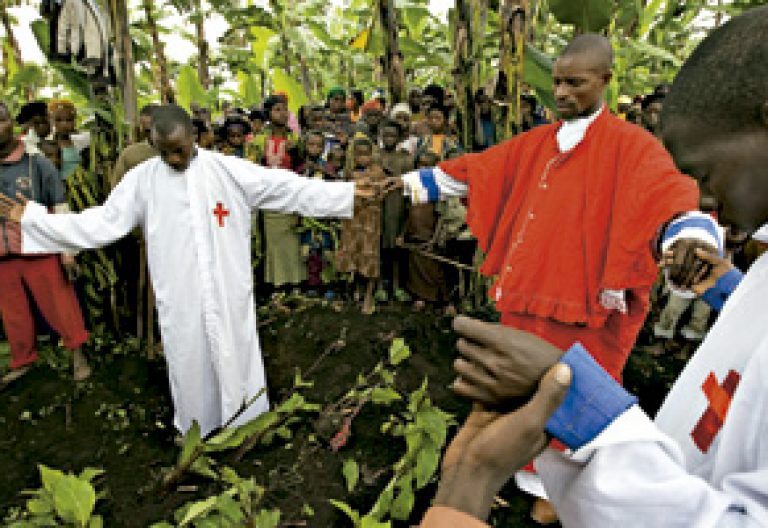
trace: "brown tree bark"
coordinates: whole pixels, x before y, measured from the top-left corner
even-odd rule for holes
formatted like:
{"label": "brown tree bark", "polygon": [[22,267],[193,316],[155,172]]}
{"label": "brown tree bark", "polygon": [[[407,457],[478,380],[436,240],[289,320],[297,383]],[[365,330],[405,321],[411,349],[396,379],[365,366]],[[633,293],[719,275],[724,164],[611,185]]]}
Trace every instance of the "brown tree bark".
{"label": "brown tree bark", "polygon": [[130,125],[130,140],[134,141],[136,137],[136,128],[138,124],[137,93],[134,66],[133,46],[130,31],[127,0],[112,0],[112,11],[114,20],[112,25],[115,31],[117,67],[117,72],[121,88],[125,119]]}
{"label": "brown tree bark", "polygon": [[520,129],[522,117],[520,110],[520,102],[521,88],[523,80],[524,54],[528,20],[528,0],[504,0],[500,5],[501,35],[500,64],[500,74],[499,81],[503,84],[502,96],[507,108],[506,118],[504,124],[504,138],[510,138],[515,131]]}
{"label": "brown tree bark", "polygon": [[161,102],[166,103],[173,102],[174,98],[174,92],[169,79],[167,61],[164,51],[164,45],[160,39],[157,24],[153,10],[153,4],[152,0],[143,0],[142,5],[145,15],[147,26],[151,36],[155,58],[156,74],[156,78],[161,96]]}
{"label": "brown tree bark", "polygon": [[383,30],[385,42],[385,51],[383,65],[389,88],[389,95],[392,105],[406,100],[404,67],[402,57],[399,46],[399,27],[397,15],[393,0],[378,0],[379,19]]}
{"label": "brown tree bark", "polygon": [[209,69],[210,57],[209,46],[205,37],[204,20],[204,14],[201,0],[194,0],[193,8],[194,8],[193,16],[196,32],[196,40],[198,51],[198,74],[201,85],[207,90],[210,88],[210,73]]}

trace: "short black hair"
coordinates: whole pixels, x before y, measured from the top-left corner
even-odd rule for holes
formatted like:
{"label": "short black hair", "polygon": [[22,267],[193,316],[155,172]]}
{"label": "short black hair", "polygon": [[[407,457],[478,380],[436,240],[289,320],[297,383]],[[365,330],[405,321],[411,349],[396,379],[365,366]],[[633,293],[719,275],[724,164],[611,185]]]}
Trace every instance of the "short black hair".
{"label": "short black hair", "polygon": [[325,135],[321,130],[315,129],[311,129],[307,131],[306,131],[304,135],[305,135],[305,139],[307,139],[311,136],[319,137],[323,139],[324,142],[325,140]]}
{"label": "short black hair", "polygon": [[148,116],[152,117],[155,110],[161,106],[155,103],[150,103],[145,105],[141,108],[139,115],[142,116]]}
{"label": "short black hair", "polygon": [[652,103],[658,102],[663,103],[665,99],[664,95],[660,93],[653,92],[645,96],[642,101],[641,106],[642,110],[647,110]]}
{"label": "short black hair", "polygon": [[[43,101],[33,101],[22,106],[16,118],[17,123],[22,126],[33,118],[39,116],[44,117],[48,117],[48,105]],[[7,110],[9,108],[3,103],[3,104]]]}
{"label": "short black hair", "polygon": [[245,136],[251,133],[252,129],[251,125],[245,118],[238,115],[233,115],[226,118],[219,130],[221,139],[226,140],[228,136],[230,128],[237,126],[241,127]]}
{"label": "short black hair", "polygon": [[614,55],[611,43],[609,39],[603,35],[592,33],[585,33],[574,37],[566,46],[560,54],[561,57],[580,54],[590,54],[604,68],[609,71],[612,69]]}
{"label": "short black hair", "polygon": [[379,126],[379,130],[380,132],[387,128],[393,128],[397,129],[398,136],[402,136],[404,131],[402,125],[397,121],[393,119],[388,118],[382,122]]}
{"label": "short black hair", "polygon": [[438,111],[442,113],[446,119],[446,121],[449,117],[449,109],[443,105],[441,104],[435,103],[430,105],[427,109],[426,113],[427,115],[431,112],[434,111]]}
{"label": "short black hair", "polygon": [[184,131],[189,134],[194,134],[195,130],[190,115],[180,106],[173,104],[167,104],[160,106],[153,111],[152,118],[153,116],[152,130],[162,137],[166,137],[175,132],[178,127],[183,127]]}
{"label": "short black hair", "polygon": [[354,148],[358,147],[363,146],[367,147],[373,150],[374,144],[372,140],[367,137],[355,137],[352,142],[352,147]]}
{"label": "short black hair", "polygon": [[441,86],[434,84],[430,84],[424,88],[422,92],[422,96],[429,96],[435,99],[437,103],[442,105],[444,101],[445,97],[445,90]]}
{"label": "short black hair", "polygon": [[196,132],[198,136],[212,129],[210,126],[205,120],[200,119],[193,119],[192,122]]}
{"label": "short black hair", "polygon": [[736,17],[714,30],[696,48],[680,70],[665,101],[662,113],[662,123],[681,117],[693,120],[722,132],[729,132],[763,126],[761,109],[768,99],[768,12],[768,5],[751,9]]}

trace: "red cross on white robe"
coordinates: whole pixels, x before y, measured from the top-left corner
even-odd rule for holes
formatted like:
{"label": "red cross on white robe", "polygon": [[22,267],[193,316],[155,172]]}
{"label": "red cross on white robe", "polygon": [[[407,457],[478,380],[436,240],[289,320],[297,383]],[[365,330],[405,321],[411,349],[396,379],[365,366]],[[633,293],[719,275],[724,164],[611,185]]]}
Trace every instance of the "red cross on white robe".
{"label": "red cross on white robe", "polygon": [[217,217],[219,227],[224,227],[224,218],[230,215],[230,211],[224,208],[222,202],[217,202],[216,208],[213,211],[213,215]]}
{"label": "red cross on white robe", "polygon": [[702,389],[707,399],[709,404],[691,434],[693,441],[703,453],[707,452],[724,423],[731,401],[740,380],[740,376],[738,372],[730,370],[722,384],[718,384],[715,374],[711,372],[702,385]]}

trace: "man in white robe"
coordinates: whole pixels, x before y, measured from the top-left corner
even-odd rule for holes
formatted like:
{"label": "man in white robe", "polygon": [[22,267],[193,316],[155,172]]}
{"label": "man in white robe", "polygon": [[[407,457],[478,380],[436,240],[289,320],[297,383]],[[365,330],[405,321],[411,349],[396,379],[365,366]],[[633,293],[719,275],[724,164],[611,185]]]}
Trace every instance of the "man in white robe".
{"label": "man in white robe", "polygon": [[[227,423],[246,403],[267,386],[259,347],[254,307],[251,258],[251,211],[256,208],[317,217],[352,217],[355,184],[344,182],[325,182],[300,177],[289,171],[265,168],[240,159],[195,148],[191,120],[181,108],[169,105],[158,110],[153,128],[153,142],[161,153],[128,172],[103,205],[75,214],[48,214],[41,205],[29,201],[21,218],[23,253],[46,253],[94,248],[109,245],[140,225],[147,243],[149,268],[154,287],[175,412],[174,424],[183,433],[197,420],[204,435]],[[245,423],[269,408],[265,391],[232,425]],[[5,199],[6,215],[13,219],[22,209],[10,203]]]}
{"label": "man in white robe", "polygon": [[[719,318],[674,385],[653,422],[576,342],[564,355],[528,334],[463,318],[455,323],[460,335],[462,385],[481,396],[502,394],[510,383],[521,385],[540,378],[555,361],[569,365],[559,383],[552,383],[558,372],[544,377],[529,404],[503,415],[476,409],[450,447],[436,504],[423,523],[423,528],[442,526],[481,527],[504,475],[515,471],[528,455],[546,445],[545,431],[572,448],[567,454],[546,450],[535,463],[564,527],[768,527],[768,254],[759,258],[744,277],[723,258],[700,248],[679,286],[689,287],[717,310],[722,308]],[[680,71],[664,104],[661,134],[677,165],[698,178],[703,196],[712,199],[732,242],[743,241],[750,232],[757,241],[768,242],[768,45],[768,6],[755,8],[715,30],[700,44]],[[562,386],[571,384],[563,400]]]}

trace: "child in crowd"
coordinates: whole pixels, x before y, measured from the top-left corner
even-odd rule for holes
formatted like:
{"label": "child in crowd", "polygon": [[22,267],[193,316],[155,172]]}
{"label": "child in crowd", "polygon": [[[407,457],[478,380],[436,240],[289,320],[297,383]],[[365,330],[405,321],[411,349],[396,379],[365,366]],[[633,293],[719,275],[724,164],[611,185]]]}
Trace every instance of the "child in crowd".
{"label": "child in crowd", "polygon": [[[390,193],[384,198],[382,210],[382,221],[381,254],[383,282],[391,287],[384,290],[390,290],[395,297],[404,298],[403,292],[400,291],[400,279],[403,262],[402,254],[403,250],[398,243],[403,234],[405,222],[405,199],[401,193]],[[382,166],[387,176],[397,178],[414,169],[414,162],[412,156],[399,148],[403,135],[403,129],[398,121],[386,120],[380,127],[381,160]]]}
{"label": "child in crowd", "polygon": [[325,169],[325,161],[321,158],[325,147],[325,136],[321,131],[312,129],[305,133],[303,140],[304,160],[297,170],[298,173],[308,177],[324,179]]}
{"label": "child in crowd", "polygon": [[[431,250],[434,244],[434,237],[437,224],[437,215],[433,202],[423,204],[411,204],[407,212],[407,217],[405,229],[405,242],[413,247],[408,253],[408,273],[406,283],[406,289],[414,298],[414,309],[418,311],[424,309],[427,303],[438,303],[443,302],[448,298],[445,277],[440,262],[423,254],[419,249]],[[422,151],[416,159],[416,168],[425,168],[434,167],[440,160],[436,153],[429,151]]]}
{"label": "child in crowd", "polygon": [[432,105],[427,111],[426,116],[429,133],[420,138],[417,150],[417,155],[429,151],[434,152],[440,160],[444,160],[454,156],[463,152],[458,139],[447,132],[448,111],[445,107],[438,105]]}
{"label": "child in crowd", "polygon": [[[262,133],[267,120],[265,114],[261,109],[256,108],[251,110],[248,117],[249,117],[252,133],[251,131],[252,136],[256,136]],[[249,139],[252,140],[252,137]]]}
{"label": "child in crowd", "polygon": [[195,139],[196,143],[200,148],[211,149],[214,147],[215,137],[210,124],[202,119],[193,119],[193,124],[195,128]]}
{"label": "child in crowd", "polygon": [[330,148],[326,156],[325,170],[327,179],[338,180],[343,180],[345,177],[344,169],[346,165],[346,153],[339,143],[335,143]]}
{"label": "child in crowd", "polygon": [[399,123],[403,132],[403,136],[398,147],[399,150],[404,150],[413,157],[415,156],[419,141],[419,137],[412,132],[412,123],[411,121],[412,115],[409,104],[405,103],[398,103],[390,110],[390,118]]}
{"label": "child in crowd", "polygon": [[53,126],[53,139],[56,140],[61,150],[61,165],[59,170],[61,179],[66,180],[83,162],[82,154],[90,146],[90,137],[88,133],[79,134],[76,130],[77,111],[73,103],[68,100],[52,100],[49,104],[49,109]]}
{"label": "child in crowd", "polygon": [[383,118],[383,107],[378,100],[368,100],[361,108],[361,118],[356,125],[356,131],[364,134],[373,141],[378,141],[379,127]]}
{"label": "child in crowd", "polygon": [[[273,212],[263,212],[264,252],[264,282],[275,287],[288,286],[298,286],[306,277],[306,269],[301,258],[300,242],[297,230],[299,219],[298,215]],[[264,101],[264,110],[269,121],[262,134],[256,136],[248,148],[248,158],[265,166],[297,170],[299,152],[298,137],[287,127],[290,116],[286,97],[282,95],[272,95]]]}
{"label": "child in crowd", "polygon": [[363,314],[372,314],[375,310],[373,294],[380,275],[381,203],[386,177],[382,168],[375,160],[375,144],[362,134],[353,137],[348,164],[348,178],[356,182],[358,188],[373,190],[376,197],[366,200],[356,199],[353,218],[342,222],[340,246],[336,257],[337,271],[352,274],[355,297],[359,296],[361,286],[364,290],[362,310]]}
{"label": "child in crowd", "polygon": [[246,136],[251,133],[251,126],[249,121],[243,117],[237,116],[229,116],[225,121],[219,130],[220,134],[220,151],[225,154],[231,155],[242,158],[246,158]]}

